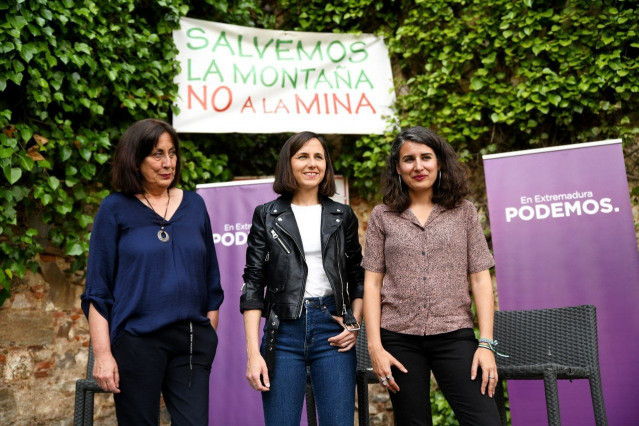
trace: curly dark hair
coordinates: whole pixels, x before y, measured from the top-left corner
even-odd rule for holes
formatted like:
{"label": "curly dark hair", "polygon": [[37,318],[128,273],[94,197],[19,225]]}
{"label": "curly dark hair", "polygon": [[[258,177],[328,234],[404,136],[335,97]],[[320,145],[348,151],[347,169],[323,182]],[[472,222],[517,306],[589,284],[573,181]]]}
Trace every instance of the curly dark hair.
{"label": "curly dark hair", "polygon": [[292,196],[298,188],[295,178],[291,169],[291,158],[309,141],[315,138],[320,142],[324,150],[324,156],[326,163],[326,168],[324,177],[322,181],[319,185],[319,194],[328,197],[334,196],[336,190],[334,172],[333,166],[331,161],[326,142],[323,137],[309,131],[305,131],[294,134],[286,141],[281,150],[275,170],[275,180],[273,186],[273,190],[278,194],[283,195]]}
{"label": "curly dark hair", "polygon": [[433,131],[420,126],[416,126],[402,131],[394,140],[382,179],[383,197],[383,202],[394,211],[401,213],[409,207],[411,201],[409,193],[404,182],[400,183],[397,167],[399,163],[399,152],[404,142],[409,142],[425,144],[434,151],[441,172],[433,186],[433,202],[449,209],[457,207],[468,193],[467,172],[465,168],[459,161],[453,148],[440,136]]}

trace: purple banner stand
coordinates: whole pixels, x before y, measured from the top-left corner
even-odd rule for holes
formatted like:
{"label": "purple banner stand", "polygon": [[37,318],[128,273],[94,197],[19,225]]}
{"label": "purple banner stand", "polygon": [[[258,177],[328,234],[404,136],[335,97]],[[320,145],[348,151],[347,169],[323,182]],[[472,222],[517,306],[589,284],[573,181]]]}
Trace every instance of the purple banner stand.
{"label": "purple banner stand", "polygon": [[[639,256],[632,215],[622,149],[621,139],[552,148],[483,156],[484,162],[498,289],[500,309],[507,310],[535,309],[591,304],[597,307],[600,362],[605,403],[610,426],[639,425],[639,266]],[[547,425],[543,381],[510,381],[509,388],[513,425]],[[559,383],[562,425],[594,425],[594,418],[587,380],[563,381]]]}
{"label": "purple banner stand", "polygon": [[[225,299],[220,310],[220,323],[218,329],[219,342],[210,380],[209,425],[224,426],[230,425],[259,426],[264,424],[261,395],[250,387],[245,377],[246,365],[245,335],[242,316],[239,310],[239,302],[246,251],[246,243],[252,220],[254,208],[277,197],[272,189],[273,178],[248,181],[237,181],[218,184],[197,185],[197,191],[203,198],[210,216],[217,256],[220,267],[221,281],[225,294]],[[302,420],[306,425],[306,416]]]}

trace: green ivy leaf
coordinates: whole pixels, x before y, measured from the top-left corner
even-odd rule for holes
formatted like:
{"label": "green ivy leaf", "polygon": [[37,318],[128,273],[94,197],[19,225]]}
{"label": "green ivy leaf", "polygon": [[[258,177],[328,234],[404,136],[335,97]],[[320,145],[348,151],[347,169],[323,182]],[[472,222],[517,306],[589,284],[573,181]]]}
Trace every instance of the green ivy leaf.
{"label": "green ivy leaf", "polygon": [[89,224],[93,223],[93,217],[85,214],[81,214],[78,220],[78,224],[83,228],[86,228]]}
{"label": "green ivy leaf", "polygon": [[59,179],[54,176],[49,176],[47,180],[49,187],[55,191],[58,187],[59,187],[60,183]]}
{"label": "green ivy leaf", "polygon": [[53,198],[51,194],[47,193],[44,193],[41,199],[43,205],[46,206],[50,204],[53,200]]}
{"label": "green ivy leaf", "polygon": [[86,148],[81,148],[78,150],[80,155],[84,160],[88,162],[90,160],[92,153],[90,149]]}
{"label": "green ivy leaf", "polygon": [[72,152],[72,148],[66,145],[61,148],[61,154],[60,152],[61,157],[61,161],[65,162],[66,161],[71,157]]}
{"label": "green ivy leaf", "polygon": [[19,168],[6,166],[4,167],[3,168],[3,172],[10,184],[13,184],[19,180],[22,175],[22,170]]}
{"label": "green ivy leaf", "polygon": [[478,78],[475,78],[471,79],[470,87],[474,90],[477,91],[483,88],[484,87],[484,83],[482,79]]}
{"label": "green ivy leaf", "polygon": [[97,153],[99,154],[94,154],[94,157],[97,163],[101,165],[107,162],[109,158],[109,155],[101,153]]}
{"label": "green ivy leaf", "polygon": [[66,251],[66,255],[71,256],[78,256],[84,253],[81,245],[79,243],[75,242],[76,243],[68,243],[67,246]]}

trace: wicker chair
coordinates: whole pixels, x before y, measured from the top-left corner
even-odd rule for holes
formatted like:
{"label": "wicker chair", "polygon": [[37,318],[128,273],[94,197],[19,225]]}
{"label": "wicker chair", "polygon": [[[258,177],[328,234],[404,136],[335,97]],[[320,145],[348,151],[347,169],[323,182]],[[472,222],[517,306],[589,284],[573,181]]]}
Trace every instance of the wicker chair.
{"label": "wicker chair", "polygon": [[88,426],[93,424],[94,402],[94,393],[107,393],[100,388],[93,378],[92,373],[94,365],[94,356],[92,346],[90,343],[89,350],[89,355],[86,372],[86,379],[80,379],[76,381],[75,407],[74,416],[74,426]]}
{"label": "wicker chair", "polygon": [[[379,383],[373,371],[368,351],[365,325],[362,321],[360,332],[358,334],[355,350],[356,350],[357,362],[356,378],[358,402],[358,417],[360,426],[369,426],[369,420],[368,383]],[[316,410],[313,392],[310,382],[310,373],[307,369],[306,401],[308,426],[317,426]]]}
{"label": "wicker chair", "polygon": [[373,371],[371,361],[369,356],[366,329],[363,320],[358,335],[356,346],[357,366],[356,374],[357,392],[358,410],[359,426],[368,426],[370,422],[369,411],[368,384],[373,383],[379,383],[378,379]]}
{"label": "wicker chair", "polygon": [[499,342],[499,352],[509,355],[509,358],[496,357],[500,381],[497,388],[496,399],[499,408],[502,424],[506,426],[506,418],[502,380],[518,380],[543,379],[545,388],[548,424],[552,426],[561,424],[557,383],[557,379],[588,379],[589,381],[596,424],[600,426],[608,424],[604,405],[599,363],[597,333],[596,308],[590,305],[572,307],[522,311],[497,311],[495,315],[494,336]]}

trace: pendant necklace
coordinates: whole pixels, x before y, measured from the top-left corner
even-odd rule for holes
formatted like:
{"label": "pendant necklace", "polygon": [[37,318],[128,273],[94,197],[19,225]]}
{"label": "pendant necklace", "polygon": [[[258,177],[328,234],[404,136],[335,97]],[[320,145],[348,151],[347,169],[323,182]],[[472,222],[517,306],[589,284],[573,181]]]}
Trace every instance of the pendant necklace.
{"label": "pendant necklace", "polygon": [[[164,222],[161,227],[157,234],[158,238],[161,242],[169,242],[169,234],[165,231],[165,227],[167,223],[166,218],[167,213],[170,202],[170,192],[171,191],[167,190],[168,197],[167,206],[164,215],[162,218]],[[159,214],[155,210],[152,205],[147,198],[145,193],[142,193],[147,203],[151,208],[155,214],[159,217]]]}

